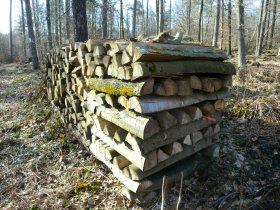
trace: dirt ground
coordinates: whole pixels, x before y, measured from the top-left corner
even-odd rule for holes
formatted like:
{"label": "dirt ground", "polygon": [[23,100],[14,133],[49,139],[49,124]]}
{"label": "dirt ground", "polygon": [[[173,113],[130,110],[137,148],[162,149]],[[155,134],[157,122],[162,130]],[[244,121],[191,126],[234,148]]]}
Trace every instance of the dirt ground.
{"label": "dirt ground", "polygon": [[[58,112],[53,110],[46,98],[46,92],[44,88],[43,71],[32,71],[30,65],[7,64],[0,67],[0,209],[132,209],[142,209],[139,205],[124,198],[120,193],[121,185],[105,167],[91,156],[78,141],[79,137],[76,132],[68,129],[61,124]],[[197,171],[191,178],[184,180],[181,195],[180,209],[196,210],[213,209],[250,209],[254,210],[273,209],[280,209],[280,85],[280,60],[273,56],[264,56],[255,62],[249,57],[248,67],[242,75],[243,79],[234,78],[231,99],[227,100],[227,104],[221,124],[222,129],[220,158],[213,162],[207,170]],[[180,189],[178,182],[174,187],[168,190],[166,197],[166,209],[175,209]],[[161,199],[160,194],[146,209],[160,209]]]}

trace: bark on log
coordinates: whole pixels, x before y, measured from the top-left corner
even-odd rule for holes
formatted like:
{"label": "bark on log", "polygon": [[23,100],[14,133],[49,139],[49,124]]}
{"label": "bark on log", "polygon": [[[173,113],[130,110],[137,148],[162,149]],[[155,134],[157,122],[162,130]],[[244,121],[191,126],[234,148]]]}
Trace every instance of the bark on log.
{"label": "bark on log", "polygon": [[136,82],[126,82],[116,79],[106,79],[92,78],[90,79],[89,80],[89,85],[90,89],[97,90],[108,94],[115,95],[136,96],[141,96],[146,95],[152,93],[153,89],[154,81],[152,78],[143,80]]}
{"label": "bark on log", "polygon": [[190,96],[181,97],[175,96],[166,97],[156,96],[131,97],[128,104],[128,108],[142,114],[145,114],[157,112],[171,109],[180,108],[191,105],[199,103],[203,101],[209,100],[213,100],[222,99],[228,96],[230,92],[226,89],[224,89],[217,92],[211,93],[213,94],[195,93]]}
{"label": "bark on log", "polygon": [[217,74],[229,74],[231,75],[236,73],[234,65],[230,63],[226,62],[210,61],[191,60],[189,61],[184,61],[162,62],[137,62],[132,64],[133,69],[133,73],[132,80],[138,79],[143,77],[154,76],[163,76],[180,75],[193,73],[196,74],[202,73]]}
{"label": "bark on log", "polygon": [[131,56],[133,53],[133,62],[142,61],[165,61],[176,60],[197,59],[214,60],[218,60],[222,61],[227,59],[227,56],[225,52],[216,48],[210,47],[204,47],[189,45],[181,45],[163,44],[136,42],[132,42],[128,44],[127,50]]}

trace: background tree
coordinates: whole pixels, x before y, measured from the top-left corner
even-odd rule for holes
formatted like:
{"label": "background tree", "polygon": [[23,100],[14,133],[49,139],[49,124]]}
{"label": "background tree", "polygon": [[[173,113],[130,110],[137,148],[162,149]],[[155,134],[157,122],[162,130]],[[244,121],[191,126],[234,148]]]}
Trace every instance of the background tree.
{"label": "background tree", "polygon": [[245,46],[244,29],[244,4],[243,0],[237,0],[237,19],[238,37],[238,67],[242,69],[246,64],[246,51]]}
{"label": "background tree", "polygon": [[35,39],[33,27],[32,13],[31,11],[30,0],[25,0],[25,5],[27,20],[28,31],[29,37],[29,46],[32,57],[33,69],[39,69],[39,65],[37,53]]}
{"label": "background tree", "polygon": [[198,41],[201,42],[202,42],[202,17],[204,4],[204,0],[201,0],[200,5],[199,21],[198,28]]}
{"label": "background tree", "polygon": [[220,14],[220,0],[217,0],[216,13],[215,23],[214,28],[214,33],[212,45],[215,47],[217,47],[218,36],[219,34],[219,30]]}
{"label": "background tree", "polygon": [[46,0],[46,17],[47,23],[48,37],[48,41],[49,47],[51,50],[53,46],[52,45],[52,39],[51,24],[51,20],[50,5],[50,0]]}
{"label": "background tree", "polygon": [[102,38],[105,39],[109,36],[107,34],[108,30],[107,25],[107,21],[108,5],[108,0],[103,0],[102,13]]}
{"label": "background tree", "polygon": [[13,40],[12,25],[12,0],[10,0],[10,21],[9,19],[10,25],[10,33],[9,35],[10,39],[9,44],[10,42],[10,62],[13,62]]}
{"label": "background tree", "polygon": [[159,0],[159,32],[163,32],[164,28],[164,0]]}
{"label": "background tree", "polygon": [[272,47],[273,40],[275,29],[276,16],[277,10],[277,0],[273,0],[272,18],[271,28],[270,30],[269,41],[268,48],[271,49]]}
{"label": "background tree", "polygon": [[24,11],[23,0],[20,0],[21,4],[21,13],[22,29],[22,43],[23,47],[22,45],[23,49],[23,59],[25,62],[26,58],[26,39],[25,24],[25,16]]}
{"label": "background tree", "polygon": [[74,38],[76,42],[82,42],[87,40],[88,38],[87,22],[86,13],[86,1],[84,0],[72,0],[72,7],[74,22]]}
{"label": "background tree", "polygon": [[124,22],[123,18],[124,20],[123,13],[123,0],[120,0],[120,26],[119,37],[120,39],[124,39]]}
{"label": "background tree", "polygon": [[231,0],[228,0],[228,40],[227,53],[228,55],[232,55],[232,48],[231,50],[232,46],[231,48],[232,40],[231,42],[232,34],[232,24],[231,26],[232,11]]}
{"label": "background tree", "polygon": [[134,0],[133,9],[133,16],[132,31],[132,36],[135,37],[136,35],[136,18],[137,4],[137,0]]}

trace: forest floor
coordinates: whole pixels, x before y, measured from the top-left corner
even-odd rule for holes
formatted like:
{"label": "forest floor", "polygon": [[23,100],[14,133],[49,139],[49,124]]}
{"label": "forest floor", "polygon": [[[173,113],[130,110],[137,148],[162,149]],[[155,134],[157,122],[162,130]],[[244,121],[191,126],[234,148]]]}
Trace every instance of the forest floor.
{"label": "forest floor", "polygon": [[[78,140],[79,136],[75,131],[67,129],[61,124],[58,112],[53,109],[47,100],[42,71],[32,71],[30,65],[7,64],[0,66],[0,209],[142,209],[135,203],[129,201],[122,196],[120,191],[121,185],[105,167],[91,156]],[[260,66],[249,63],[246,71],[243,76],[243,82],[234,77],[231,99],[227,101],[227,105],[222,122],[220,158],[214,161],[208,170],[198,171],[190,178],[183,182],[181,203],[179,209],[197,210],[212,209],[250,209],[254,210],[271,209],[280,209],[280,63],[280,59],[273,56],[265,56],[258,60]],[[166,209],[174,209],[179,195],[179,183],[167,191]],[[161,199],[159,195],[152,204],[144,209],[160,209]]]}

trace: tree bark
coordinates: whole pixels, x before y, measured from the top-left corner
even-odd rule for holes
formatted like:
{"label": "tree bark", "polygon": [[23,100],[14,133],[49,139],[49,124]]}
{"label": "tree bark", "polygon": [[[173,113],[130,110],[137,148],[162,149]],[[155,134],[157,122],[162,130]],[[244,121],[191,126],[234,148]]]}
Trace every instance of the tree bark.
{"label": "tree bark", "polygon": [[259,14],[259,19],[257,27],[257,30],[256,43],[255,55],[259,54],[258,53],[259,39],[260,41],[261,30],[263,15],[264,4],[264,0],[262,0],[261,7],[260,16]]}
{"label": "tree bark", "polygon": [[217,0],[216,15],[215,21],[214,32],[212,45],[215,47],[217,47],[218,38],[219,34],[219,29],[220,13],[220,0]]}
{"label": "tree bark", "polygon": [[124,25],[123,21],[124,23],[123,12],[123,0],[120,0],[120,26],[119,37],[120,39],[124,39]]}
{"label": "tree bark", "polygon": [[231,51],[232,45],[231,47],[232,42],[231,44],[232,40],[231,42],[232,38],[232,29],[231,31],[232,27],[231,23],[232,15],[232,9],[231,0],[228,0],[228,43],[227,54],[230,55],[232,54],[232,49]]}
{"label": "tree bark", "polygon": [[238,66],[239,68],[243,68],[246,64],[246,54],[244,34],[244,5],[243,0],[238,0],[237,3],[238,8],[237,11],[237,18],[238,36]]}
{"label": "tree bark", "polygon": [[136,16],[137,4],[137,0],[134,0],[133,11],[133,16],[132,31],[132,37],[135,37],[136,35]]}
{"label": "tree bark", "polygon": [[273,0],[273,10],[272,21],[270,33],[269,38],[269,49],[271,49],[273,44],[273,39],[275,27],[276,18],[277,8],[277,0]]}
{"label": "tree bark", "polygon": [[72,0],[72,6],[74,22],[74,38],[76,42],[82,42],[87,40],[88,38],[87,22],[86,13],[86,1],[84,0]]}
{"label": "tree bark", "polygon": [[35,40],[33,28],[32,14],[31,11],[30,0],[25,0],[25,4],[27,20],[28,29],[29,39],[29,45],[32,57],[33,67],[33,69],[39,69],[39,65],[37,53]]}
{"label": "tree bark", "polygon": [[50,8],[50,0],[46,0],[46,11],[47,9],[46,14],[47,25],[48,35],[48,39],[49,47],[51,50],[53,46],[52,44],[52,40],[51,25],[51,21],[50,17],[51,19]]}
{"label": "tree bark", "polygon": [[102,38],[105,39],[109,36],[108,35],[107,32],[108,34],[107,20],[108,4],[108,0],[103,0],[102,13]]}
{"label": "tree bark", "polygon": [[22,37],[23,41],[23,60],[27,59],[26,58],[26,39],[25,24],[24,9],[23,4],[23,0],[21,0],[21,7],[22,23],[22,31],[23,39]]}
{"label": "tree bark", "polygon": [[163,32],[164,28],[164,0],[159,0],[159,4],[160,2],[159,7],[159,32]]}
{"label": "tree bark", "polygon": [[13,37],[12,32],[12,0],[10,0],[10,18],[9,16],[10,28],[9,40],[10,54],[10,62],[13,62],[13,39],[12,35]]}
{"label": "tree bark", "polygon": [[156,34],[159,34],[159,1],[161,0],[156,0]]}
{"label": "tree bark", "polygon": [[256,56],[259,56],[261,53],[263,45],[264,36],[266,24],[268,11],[269,5],[269,0],[266,0],[265,7],[265,11],[264,11],[265,13],[262,21],[261,26],[260,34],[257,47],[256,50]]}
{"label": "tree bark", "polygon": [[[65,19],[66,17],[65,21],[66,35],[66,39],[69,40],[70,40],[70,0],[65,0],[65,13],[66,15]],[[50,0],[46,0],[48,1]]]}
{"label": "tree bark", "polygon": [[202,17],[204,4],[204,0],[201,0],[200,9],[199,20],[199,24],[198,28],[199,26],[198,31],[198,42],[201,42],[202,40]]}

